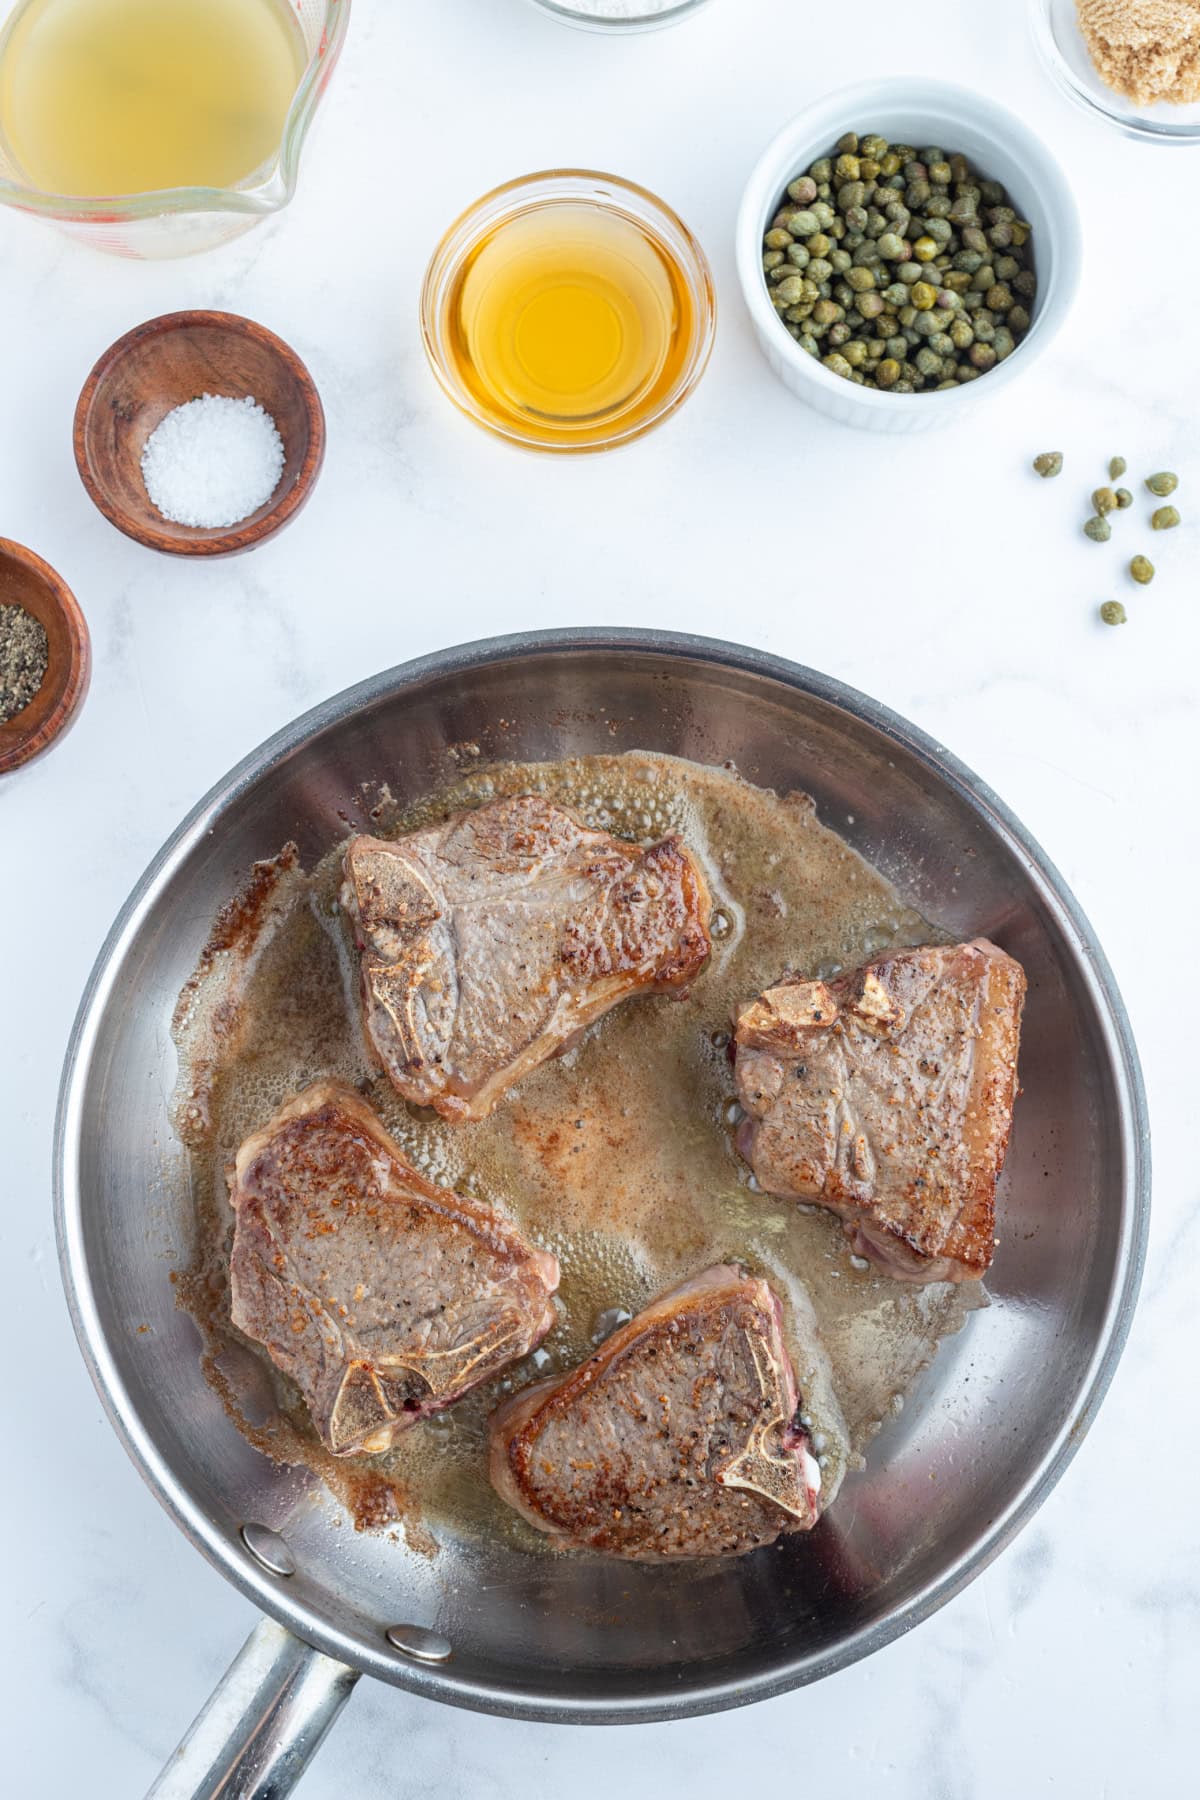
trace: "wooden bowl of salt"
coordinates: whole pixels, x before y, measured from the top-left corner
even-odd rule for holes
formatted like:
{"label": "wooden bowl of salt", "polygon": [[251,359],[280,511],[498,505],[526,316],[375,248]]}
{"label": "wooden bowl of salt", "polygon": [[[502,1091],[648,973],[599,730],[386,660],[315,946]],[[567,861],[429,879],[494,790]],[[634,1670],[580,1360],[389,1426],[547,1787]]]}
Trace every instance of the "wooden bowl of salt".
{"label": "wooden bowl of salt", "polygon": [[104,353],[85,382],[74,416],[74,454],[82,481],[96,506],[121,532],[147,547],[168,554],[211,557],[243,553],[275,535],[294,519],[311,494],[325,455],[325,417],[318,390],[302,360],[280,338],[255,321],[223,312],[189,311],[160,316],[131,330]]}

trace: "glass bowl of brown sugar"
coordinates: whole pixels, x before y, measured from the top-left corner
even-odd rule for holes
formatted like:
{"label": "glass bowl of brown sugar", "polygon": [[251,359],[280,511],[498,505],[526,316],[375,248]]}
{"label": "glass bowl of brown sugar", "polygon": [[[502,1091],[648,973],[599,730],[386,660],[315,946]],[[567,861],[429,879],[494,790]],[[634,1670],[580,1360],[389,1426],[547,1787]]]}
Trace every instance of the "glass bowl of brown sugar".
{"label": "glass bowl of brown sugar", "polygon": [[1031,29],[1041,60],[1058,87],[1073,103],[1130,138],[1163,144],[1200,144],[1200,0],[1030,0]]}

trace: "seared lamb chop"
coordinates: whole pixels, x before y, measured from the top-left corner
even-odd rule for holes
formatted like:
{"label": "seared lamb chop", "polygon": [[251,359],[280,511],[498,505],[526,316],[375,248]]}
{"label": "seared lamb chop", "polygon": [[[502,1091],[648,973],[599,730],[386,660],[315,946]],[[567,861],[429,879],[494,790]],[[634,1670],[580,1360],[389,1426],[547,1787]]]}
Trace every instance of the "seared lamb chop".
{"label": "seared lamb chop", "polygon": [[359,835],[347,847],[342,895],[362,953],[362,988],[367,1035],[399,1094],[456,1121],[486,1118],[506,1089],[539,1064],[570,1046],[585,1027],[634,993],[682,991],[701,969],[709,953],[709,888],[698,865],[675,836],[643,849],[583,826],[573,814],[535,795],[502,799],[392,842]]}
{"label": "seared lamb chop", "polygon": [[321,1439],[336,1456],[387,1449],[400,1433],[536,1347],[554,1322],[559,1266],[552,1254],[528,1246],[515,1229],[483,1205],[434,1187],[409,1165],[370,1108],[350,1088],[323,1080],[296,1096],[240,1147],[230,1184],[236,1222],[231,1262],[232,1322],[266,1347],[274,1362],[299,1385]]}
{"label": "seared lamb chop", "polygon": [[961,945],[896,951],[827,984],[789,976],[738,1012],[735,1031],[737,1088],[748,1118],[737,1135],[740,1149],[768,1193],[819,1202],[840,1215],[853,1245],[900,1279],[921,1282],[978,1279],[986,1273],[993,1255],[996,1186],[1007,1149],[1016,1094],[1019,1035],[1026,980],[1020,965],[985,939]]}
{"label": "seared lamb chop", "polygon": [[639,1561],[739,1554],[814,1526],[831,1493],[822,1494],[822,1475],[800,1412],[795,1372],[783,1338],[783,1308],[768,1283],[723,1264],[666,1293],[607,1339],[594,1355],[567,1375],[533,1383],[500,1407],[491,1420],[491,1480],[501,1496],[535,1526],[568,1546]]}

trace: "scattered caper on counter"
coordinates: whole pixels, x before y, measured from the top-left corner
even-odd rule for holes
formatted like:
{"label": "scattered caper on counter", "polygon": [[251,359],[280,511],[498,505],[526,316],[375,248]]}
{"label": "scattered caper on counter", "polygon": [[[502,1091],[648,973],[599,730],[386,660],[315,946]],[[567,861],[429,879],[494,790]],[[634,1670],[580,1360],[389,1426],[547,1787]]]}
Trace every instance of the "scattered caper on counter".
{"label": "scattered caper on counter", "polygon": [[1149,492],[1159,498],[1165,498],[1172,494],[1178,487],[1178,476],[1171,472],[1165,471],[1153,475],[1146,480],[1146,486]]}
{"label": "scattered caper on counter", "polygon": [[1037,474],[1044,479],[1058,476],[1062,471],[1064,464],[1064,458],[1062,453],[1055,452],[1039,454],[1033,461],[1033,467]]}
{"label": "scattered caper on counter", "polygon": [[1097,515],[1087,521],[1084,527],[1085,534],[1094,542],[1107,542],[1111,537],[1111,527],[1107,518],[1101,515]]}
{"label": "scattered caper on counter", "polygon": [[[965,156],[890,142],[877,134],[847,132],[832,150],[791,182],[763,237],[763,268],[767,291],[784,328],[803,349],[839,376],[860,385],[903,394],[949,390],[973,382],[1009,358],[1030,329],[1038,289],[1030,224],[1019,218],[1003,187],[973,172]],[[1045,458],[1034,464],[1043,476],[1061,472],[1062,456]]]}
{"label": "scattered caper on counter", "polygon": [[1125,510],[1133,505],[1133,496],[1130,490],[1123,488],[1116,489],[1116,496],[1117,506],[1119,510]]}
{"label": "scattered caper on counter", "polygon": [[1172,529],[1178,526],[1181,521],[1181,517],[1177,509],[1173,506],[1165,506],[1158,509],[1152,514],[1151,523],[1153,529],[1157,531]]}
{"label": "scattered caper on counter", "polygon": [[1117,509],[1118,503],[1116,494],[1111,487],[1103,487],[1094,491],[1091,498],[1094,511],[1099,515],[1103,516]]}
{"label": "scattered caper on counter", "polygon": [[1111,480],[1116,480],[1126,473],[1128,465],[1125,458],[1115,455],[1109,462],[1109,475]]}
{"label": "scattered caper on counter", "polygon": [[1149,585],[1153,580],[1156,572],[1153,564],[1143,555],[1138,555],[1133,558],[1130,564],[1130,573],[1134,581],[1141,585]]}
{"label": "scattered caper on counter", "polygon": [[1100,617],[1106,625],[1113,626],[1124,624],[1127,620],[1126,611],[1122,603],[1115,601],[1109,601],[1102,604],[1100,608]]}

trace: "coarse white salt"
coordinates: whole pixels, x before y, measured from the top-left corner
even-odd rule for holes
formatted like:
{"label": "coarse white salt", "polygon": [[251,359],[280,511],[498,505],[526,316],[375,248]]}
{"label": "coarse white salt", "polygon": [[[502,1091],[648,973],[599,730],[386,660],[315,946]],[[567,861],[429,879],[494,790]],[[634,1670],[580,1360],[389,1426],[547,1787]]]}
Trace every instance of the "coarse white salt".
{"label": "coarse white salt", "polygon": [[681,4],[683,0],[559,0],[560,4],[579,14],[609,19],[638,19],[652,16],[669,10]]}
{"label": "coarse white salt", "polygon": [[252,396],[238,398],[206,394],[167,413],[148,439],[140,464],[149,499],[167,521],[192,527],[221,528],[236,526],[260,508],[274,495],[284,468],[285,450],[274,420]]}

